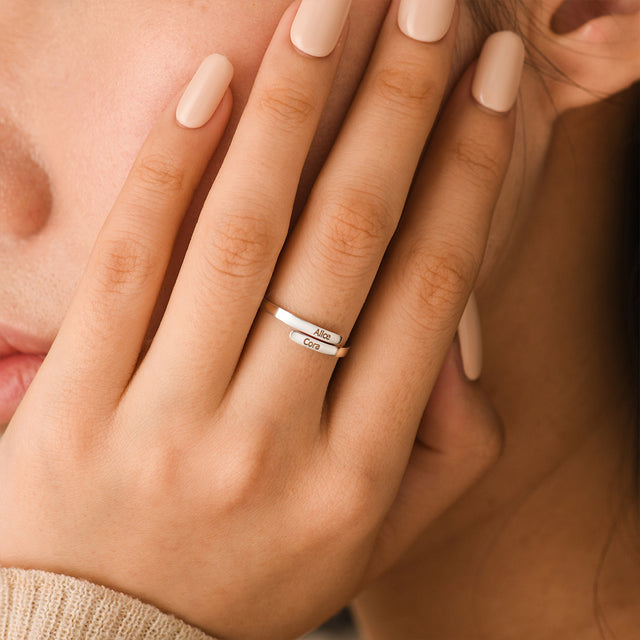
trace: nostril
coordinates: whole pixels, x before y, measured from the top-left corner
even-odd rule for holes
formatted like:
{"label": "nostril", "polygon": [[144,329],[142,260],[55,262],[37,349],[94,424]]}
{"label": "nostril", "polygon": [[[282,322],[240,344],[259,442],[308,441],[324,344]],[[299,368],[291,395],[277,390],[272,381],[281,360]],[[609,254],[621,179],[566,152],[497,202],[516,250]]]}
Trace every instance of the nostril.
{"label": "nostril", "polygon": [[48,174],[35,158],[25,136],[16,127],[0,119],[0,235],[13,235],[23,239],[36,234],[45,226],[51,212],[52,196]]}

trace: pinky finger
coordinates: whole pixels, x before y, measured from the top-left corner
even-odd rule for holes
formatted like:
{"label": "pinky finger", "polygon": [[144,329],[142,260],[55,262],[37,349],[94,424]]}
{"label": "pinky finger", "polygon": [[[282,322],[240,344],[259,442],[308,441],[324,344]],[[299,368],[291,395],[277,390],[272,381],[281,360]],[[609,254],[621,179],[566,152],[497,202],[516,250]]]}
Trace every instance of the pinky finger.
{"label": "pinky finger", "polygon": [[366,581],[371,581],[392,566],[426,528],[472,486],[497,460],[502,449],[503,435],[502,421],[487,395],[478,383],[469,382],[464,374],[457,340],[450,348],[424,414],[406,472],[395,500],[381,528]]}

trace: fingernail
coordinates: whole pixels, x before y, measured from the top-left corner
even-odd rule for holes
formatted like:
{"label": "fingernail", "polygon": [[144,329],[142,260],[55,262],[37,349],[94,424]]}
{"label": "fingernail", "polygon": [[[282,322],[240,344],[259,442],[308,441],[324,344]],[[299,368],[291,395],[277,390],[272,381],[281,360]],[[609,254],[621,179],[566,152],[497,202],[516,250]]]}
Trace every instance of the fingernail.
{"label": "fingernail", "polygon": [[302,52],[315,57],[326,57],[335,49],[344,28],[350,10],[351,0],[302,0],[291,28],[291,40],[294,46]]}
{"label": "fingernail", "polygon": [[398,15],[398,25],[401,31],[410,38],[427,43],[439,41],[445,36],[450,28],[455,6],[455,0],[401,0]]}
{"label": "fingernail", "polygon": [[464,371],[467,378],[472,381],[477,380],[480,376],[482,368],[483,352],[482,343],[481,328],[476,298],[472,292],[458,327],[458,337],[463,365]]}
{"label": "fingernail", "polygon": [[521,38],[515,33],[507,31],[492,34],[485,43],[478,61],[472,88],[472,93],[477,102],[490,110],[500,113],[506,113],[514,106],[519,90],[525,55],[525,49]]}
{"label": "fingernail", "polygon": [[176,116],[178,123],[187,128],[199,128],[209,121],[219,106],[233,77],[233,67],[227,58],[219,54],[214,54],[207,57],[201,64],[186,89],[177,107]]}

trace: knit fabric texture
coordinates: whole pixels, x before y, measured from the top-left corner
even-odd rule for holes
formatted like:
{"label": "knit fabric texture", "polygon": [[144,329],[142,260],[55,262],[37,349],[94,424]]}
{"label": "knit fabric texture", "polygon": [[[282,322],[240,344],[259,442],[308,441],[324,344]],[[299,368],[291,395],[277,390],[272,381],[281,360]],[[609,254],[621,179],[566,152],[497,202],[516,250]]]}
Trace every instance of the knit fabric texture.
{"label": "knit fabric texture", "polygon": [[26,570],[11,568],[0,568],[0,639],[5,640],[213,640],[210,636],[175,617],[130,596],[81,579],[37,570]]}

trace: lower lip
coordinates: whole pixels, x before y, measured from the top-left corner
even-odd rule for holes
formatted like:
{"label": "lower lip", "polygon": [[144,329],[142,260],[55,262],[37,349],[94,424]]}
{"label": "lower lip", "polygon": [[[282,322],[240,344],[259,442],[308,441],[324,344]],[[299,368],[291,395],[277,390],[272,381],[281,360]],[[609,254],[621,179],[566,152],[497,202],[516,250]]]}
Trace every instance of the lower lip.
{"label": "lower lip", "polygon": [[7,424],[10,420],[34,378],[46,355],[16,354],[0,359],[0,425]]}

